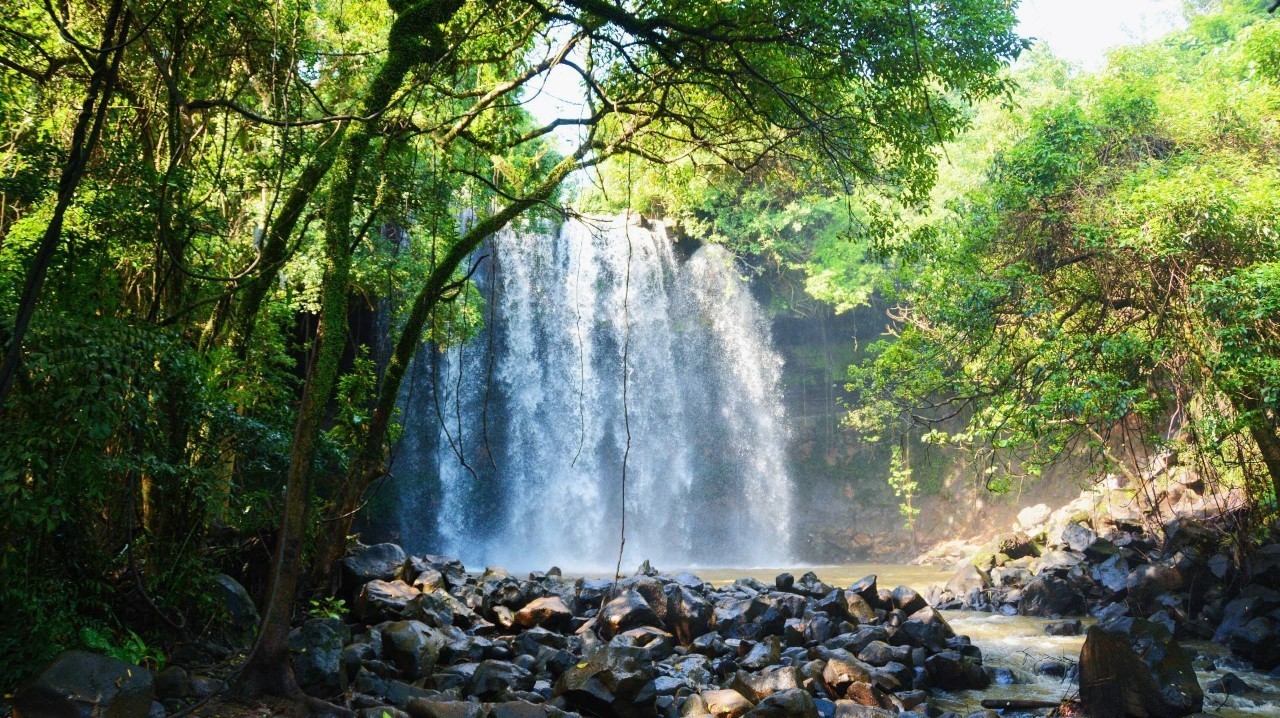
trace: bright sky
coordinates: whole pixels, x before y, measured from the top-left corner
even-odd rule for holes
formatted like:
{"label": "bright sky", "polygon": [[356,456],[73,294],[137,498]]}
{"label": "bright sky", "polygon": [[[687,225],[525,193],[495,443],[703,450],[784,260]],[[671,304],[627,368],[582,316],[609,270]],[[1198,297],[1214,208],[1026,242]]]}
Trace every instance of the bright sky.
{"label": "bright sky", "polygon": [[1153,40],[1183,26],[1183,0],[1022,0],[1019,9],[1018,33],[1046,42],[1057,55],[1088,70],[1098,70],[1105,62],[1105,51],[1117,46]]}

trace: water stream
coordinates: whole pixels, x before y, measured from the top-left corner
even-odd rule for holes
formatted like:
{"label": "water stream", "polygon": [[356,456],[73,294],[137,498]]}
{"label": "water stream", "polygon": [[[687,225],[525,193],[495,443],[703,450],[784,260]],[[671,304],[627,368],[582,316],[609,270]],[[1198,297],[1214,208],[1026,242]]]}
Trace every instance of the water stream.
{"label": "water stream", "polygon": [[503,231],[482,251],[489,257],[476,276],[488,302],[488,328],[465,345],[443,353],[425,347],[408,383],[403,412],[405,431],[393,464],[398,502],[398,538],[408,550],[456,554],[469,565],[498,564],[514,569],[545,568],[553,563],[582,570],[613,566],[618,550],[625,458],[626,566],[648,559],[664,564],[766,565],[789,558],[791,488],[785,459],[786,439],[779,394],[781,359],[772,349],[767,322],[726,250],[709,244],[682,256],[660,223],[643,225],[634,217],[570,220],[555,234]]}

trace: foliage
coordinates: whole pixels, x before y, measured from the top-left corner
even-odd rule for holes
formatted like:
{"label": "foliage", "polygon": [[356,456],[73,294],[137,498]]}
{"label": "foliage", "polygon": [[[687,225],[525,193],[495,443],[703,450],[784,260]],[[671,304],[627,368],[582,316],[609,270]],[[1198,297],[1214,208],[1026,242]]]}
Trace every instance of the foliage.
{"label": "foliage", "polygon": [[1277,21],[1253,9],[1232,5],[1222,12],[1195,17],[1187,30],[1158,43],[1117,51],[1104,71],[1045,93],[1014,114],[980,181],[971,183],[934,221],[933,240],[919,259],[897,272],[896,336],[874,348],[875,360],[851,368],[851,382],[864,398],[851,420],[864,431],[923,431],[931,442],[963,446],[977,453],[980,473],[989,486],[1039,471],[1071,451],[1091,452],[1098,472],[1116,469],[1119,433],[1148,446],[1173,445],[1209,457],[1223,457],[1226,445],[1242,447],[1228,455],[1221,477],[1271,477],[1253,484],[1258,507],[1273,506],[1280,479],[1280,407],[1277,396],[1276,263],[1280,256],[1274,219],[1280,215],[1280,140],[1274,120],[1280,89],[1265,79],[1267,56],[1255,38],[1272,36]]}
{"label": "foliage", "polygon": [[899,510],[904,520],[904,527],[909,531],[914,531],[915,522],[921,510],[913,505],[913,501],[919,489],[919,485],[912,477],[912,470],[901,446],[895,446],[892,450],[888,482],[896,497],[900,499]]}

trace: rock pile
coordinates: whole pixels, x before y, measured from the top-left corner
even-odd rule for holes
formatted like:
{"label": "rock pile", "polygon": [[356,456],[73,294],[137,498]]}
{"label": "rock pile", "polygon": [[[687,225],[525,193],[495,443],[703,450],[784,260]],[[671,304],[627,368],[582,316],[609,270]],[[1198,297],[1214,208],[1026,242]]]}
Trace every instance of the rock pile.
{"label": "rock pile", "polygon": [[[1054,513],[1042,505],[1024,511],[1013,531],[999,536],[959,567],[947,585],[928,590],[929,602],[941,609],[988,611],[1008,615],[1055,617],[1095,615],[1104,620],[1123,617],[1144,618],[1164,626],[1174,636],[1216,640],[1263,672],[1280,667],[1280,544],[1265,545],[1242,564],[1229,556],[1230,542],[1204,521],[1184,516],[1171,520],[1154,536],[1138,520],[1089,513],[1074,505]],[[1054,623],[1051,632],[1069,632],[1072,627]]]}
{"label": "rock pile", "polygon": [[954,632],[943,617],[911,588],[882,589],[871,575],[846,588],[828,585],[813,574],[780,574],[772,586],[750,578],[719,589],[690,574],[665,575],[648,569],[620,581],[566,578],[556,569],[519,579],[498,568],[470,575],[457,560],[440,556],[408,557],[395,545],[361,547],[343,562],[343,590],[350,599],[352,623],[319,617],[294,630],[295,669],[306,691],[331,698],[339,694],[364,716],[557,716],[565,712],[626,716],[881,716],[925,714],[929,687],[954,690],[986,687],[991,681],[978,648]]}

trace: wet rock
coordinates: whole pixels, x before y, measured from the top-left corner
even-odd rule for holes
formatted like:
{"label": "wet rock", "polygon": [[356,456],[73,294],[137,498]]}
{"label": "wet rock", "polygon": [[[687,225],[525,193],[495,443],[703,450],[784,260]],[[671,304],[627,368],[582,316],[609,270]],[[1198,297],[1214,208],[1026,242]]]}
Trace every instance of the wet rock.
{"label": "wet rock", "polygon": [[1163,626],[1143,619],[1124,618],[1093,625],[1089,629],[1079,658],[1080,696],[1085,713],[1096,718],[1120,718],[1127,715],[1137,718],[1154,718],[1188,715],[1202,710],[1203,694],[1192,668],[1190,653],[1182,649]]}
{"label": "wet rock", "polygon": [[301,688],[311,694],[321,696],[333,696],[346,688],[346,679],[342,658],[344,643],[340,622],[329,619],[311,619],[289,633],[288,641],[292,655],[293,672]]}
{"label": "wet rock", "polygon": [[1037,661],[1032,669],[1034,673],[1054,678],[1062,679],[1067,676],[1070,666],[1066,661],[1052,658],[1044,658]]}
{"label": "wet rock", "polygon": [[784,572],[777,575],[775,579],[775,586],[779,591],[790,592],[793,588],[795,584],[795,578],[792,574]]}
{"label": "wet rock", "polygon": [[1083,634],[1083,625],[1081,621],[1077,620],[1070,620],[1047,624],[1045,627],[1045,634],[1053,636],[1077,636]]}
{"label": "wet rock", "polygon": [[1067,581],[1054,575],[1042,574],[1031,581],[1023,590],[1019,610],[1019,615],[1046,617],[1068,615],[1083,615],[1085,611],[1084,597]]}
{"label": "wet rock", "polygon": [[990,683],[990,678],[978,661],[957,651],[944,651],[933,655],[926,659],[924,666],[931,684],[944,690],[985,689]]}
{"label": "wet rock", "polygon": [[1280,633],[1277,629],[1277,620],[1267,616],[1259,616],[1232,630],[1227,637],[1227,644],[1234,653],[1248,660],[1261,670],[1267,670],[1280,666]]}
{"label": "wet rock", "polygon": [[[434,628],[445,629],[454,625],[471,626],[477,616],[458,600],[442,590],[437,589],[423,593],[419,593],[411,598],[400,612],[398,616],[420,621]],[[391,615],[387,620],[394,620],[397,616]]]}
{"label": "wet rock", "polygon": [[569,620],[573,618],[573,613],[559,596],[549,596],[535,599],[515,613],[515,624],[525,628],[540,627],[557,628],[567,625]]}
{"label": "wet rock", "polygon": [[1208,682],[1204,687],[1205,693],[1210,693],[1236,695],[1241,695],[1252,690],[1250,686],[1235,674],[1228,672]]}
{"label": "wet rock", "polygon": [[12,705],[14,718],[95,718],[102,715],[111,718],[148,718],[153,702],[153,683],[151,673],[145,669],[114,659],[82,651],[69,651],[63,653],[41,671],[33,681],[16,695]]}
{"label": "wet rock", "polygon": [[695,639],[707,633],[710,629],[713,612],[713,606],[697,592],[684,585],[674,583],[668,585],[664,590],[669,608],[668,615],[668,626],[682,645],[688,646]]}
{"label": "wet rock", "polygon": [[761,597],[746,599],[717,604],[713,610],[712,625],[722,637],[755,640],[768,635],[780,635],[785,625],[785,619],[768,600]]}

